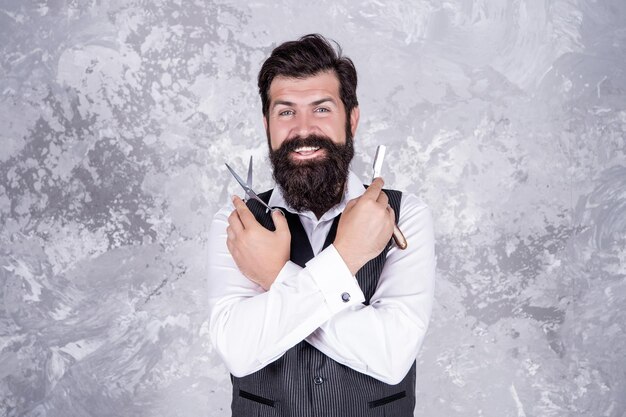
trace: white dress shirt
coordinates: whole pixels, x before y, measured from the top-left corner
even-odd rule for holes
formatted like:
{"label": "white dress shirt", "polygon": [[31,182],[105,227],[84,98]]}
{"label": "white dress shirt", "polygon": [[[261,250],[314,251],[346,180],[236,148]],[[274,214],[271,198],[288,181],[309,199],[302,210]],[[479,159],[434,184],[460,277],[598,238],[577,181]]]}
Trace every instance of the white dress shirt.
{"label": "white dress shirt", "polygon": [[[351,171],[343,200],[319,219],[310,211],[299,213],[287,205],[279,187],[274,188],[268,205],[283,207],[298,215],[309,239],[315,256],[303,268],[290,261],[284,266],[268,291],[249,280],[239,271],[226,246],[228,217],[234,208],[230,203],[215,214],[209,236],[209,280],[210,335],[213,345],[231,373],[238,377],[253,373],[279,358],[291,347],[304,340],[337,362],[389,384],[397,384],[404,378],[416,357],[427,329],[433,301],[435,270],[434,235],[430,210],[420,199],[411,194],[403,193],[398,225],[407,238],[408,248],[402,251],[394,245],[389,251],[375,291],[368,306],[363,304],[364,296],[356,280],[333,245],[321,250],[334,218],[343,211],[348,201],[362,195],[365,190],[359,178]],[[347,292],[350,296],[347,302],[342,295]]]}

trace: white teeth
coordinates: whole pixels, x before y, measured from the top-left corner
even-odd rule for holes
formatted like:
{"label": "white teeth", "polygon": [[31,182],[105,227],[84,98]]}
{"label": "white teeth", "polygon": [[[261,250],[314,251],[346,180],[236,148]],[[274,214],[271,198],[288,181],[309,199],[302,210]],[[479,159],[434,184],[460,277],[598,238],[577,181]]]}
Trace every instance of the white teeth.
{"label": "white teeth", "polygon": [[296,149],[295,148],[295,152],[299,153],[306,152],[313,152],[318,150],[320,148],[318,147],[304,146]]}

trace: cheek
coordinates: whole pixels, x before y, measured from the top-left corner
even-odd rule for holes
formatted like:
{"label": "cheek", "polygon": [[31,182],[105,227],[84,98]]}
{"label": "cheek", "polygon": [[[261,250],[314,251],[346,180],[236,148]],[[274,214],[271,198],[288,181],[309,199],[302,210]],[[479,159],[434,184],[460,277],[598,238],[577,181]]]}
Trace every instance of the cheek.
{"label": "cheek", "polygon": [[268,126],[267,133],[268,141],[272,149],[275,150],[279,148],[282,143],[283,143],[289,132],[289,129],[284,126],[279,126],[276,124],[271,124]]}
{"label": "cheek", "polygon": [[344,143],[346,135],[345,125],[345,121],[340,123],[335,120],[326,124],[323,129],[327,134],[329,136],[333,139],[334,142],[339,143]]}
{"label": "cheek", "polygon": [[281,145],[283,143],[283,139],[278,135],[281,133],[274,132],[270,132],[270,135],[268,141],[270,148],[274,151],[278,149]]}

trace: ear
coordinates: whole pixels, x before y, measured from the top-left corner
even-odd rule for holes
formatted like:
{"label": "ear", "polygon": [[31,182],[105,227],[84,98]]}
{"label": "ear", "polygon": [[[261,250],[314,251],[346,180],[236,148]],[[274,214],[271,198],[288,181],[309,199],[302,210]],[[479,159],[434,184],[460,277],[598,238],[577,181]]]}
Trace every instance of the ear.
{"label": "ear", "polygon": [[268,121],[266,116],[264,114],[263,118],[263,122],[265,131],[267,132],[268,130]]}
{"label": "ear", "polygon": [[360,110],[358,106],[355,106],[352,110],[350,115],[351,129],[352,136],[354,139],[360,116]]}

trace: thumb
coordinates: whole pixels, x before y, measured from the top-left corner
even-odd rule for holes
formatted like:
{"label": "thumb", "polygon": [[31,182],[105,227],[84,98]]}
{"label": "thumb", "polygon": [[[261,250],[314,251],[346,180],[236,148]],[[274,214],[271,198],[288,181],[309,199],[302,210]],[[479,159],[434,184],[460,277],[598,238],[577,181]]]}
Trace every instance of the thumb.
{"label": "thumb", "polygon": [[287,231],[289,230],[288,225],[286,218],[280,211],[276,210],[277,211],[272,211],[272,219],[274,223],[277,232],[282,232]]}

